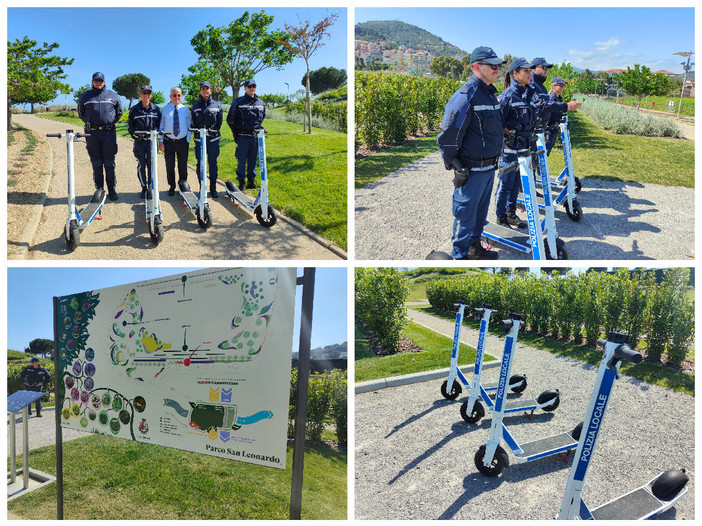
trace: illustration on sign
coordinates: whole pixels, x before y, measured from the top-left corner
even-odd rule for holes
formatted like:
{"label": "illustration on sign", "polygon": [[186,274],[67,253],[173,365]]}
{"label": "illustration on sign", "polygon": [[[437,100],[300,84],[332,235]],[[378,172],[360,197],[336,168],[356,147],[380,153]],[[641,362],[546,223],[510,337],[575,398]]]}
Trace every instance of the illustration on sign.
{"label": "illustration on sign", "polygon": [[296,269],[211,269],[62,297],[57,301],[59,365],[59,395],[62,426],[229,458],[284,469],[289,396]]}

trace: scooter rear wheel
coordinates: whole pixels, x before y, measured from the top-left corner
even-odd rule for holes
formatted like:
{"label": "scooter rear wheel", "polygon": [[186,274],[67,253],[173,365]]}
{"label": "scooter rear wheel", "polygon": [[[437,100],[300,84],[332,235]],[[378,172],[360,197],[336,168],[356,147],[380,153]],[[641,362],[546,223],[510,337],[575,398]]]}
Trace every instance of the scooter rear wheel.
{"label": "scooter rear wheel", "polygon": [[257,220],[263,227],[269,228],[276,224],[277,220],[277,217],[273,208],[269,204],[268,209],[268,215],[265,219],[263,216],[262,209],[261,205],[258,205],[254,211]]}
{"label": "scooter rear wheel", "polygon": [[66,243],[68,249],[72,251],[76,249],[80,242],[80,229],[76,222],[71,222],[69,229],[69,234],[66,238],[66,233],[64,229],[64,239]]}
{"label": "scooter rear wheel", "polygon": [[659,476],[652,485],[651,490],[654,495],[659,499],[665,501],[669,501],[676,497],[682,490],[689,480],[689,479],[684,470],[669,470]]}
{"label": "scooter rear wheel", "polygon": [[520,393],[524,391],[527,387],[527,380],[526,376],[522,375],[512,375],[509,381],[510,389],[515,393]]}
{"label": "scooter rear wheel", "polygon": [[444,398],[448,400],[453,400],[457,398],[460,394],[462,392],[462,388],[458,381],[454,380],[452,387],[450,392],[448,392],[447,387],[447,379],[441,384],[441,393]]}
{"label": "scooter rear wheel", "polygon": [[483,463],[486,449],[486,445],[481,445],[474,458],[475,464],[478,470],[484,475],[492,477],[498,476],[505,468],[509,466],[509,460],[506,451],[500,446],[498,445],[490,467],[486,467]]}

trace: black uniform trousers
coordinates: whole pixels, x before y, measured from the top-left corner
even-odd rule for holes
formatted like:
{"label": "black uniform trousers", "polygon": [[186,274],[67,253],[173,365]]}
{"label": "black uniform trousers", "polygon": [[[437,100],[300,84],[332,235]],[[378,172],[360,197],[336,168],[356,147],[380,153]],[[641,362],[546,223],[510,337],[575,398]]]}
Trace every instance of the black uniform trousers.
{"label": "black uniform trousers", "polygon": [[144,187],[150,187],[152,175],[151,170],[151,145],[150,141],[142,140],[135,140],[134,142],[133,151],[134,155],[137,160],[137,176],[141,186]]}
{"label": "black uniform trousers", "polygon": [[169,187],[174,188],[176,184],[175,174],[176,160],[177,157],[178,176],[179,174],[178,182],[187,181],[187,162],[189,151],[189,142],[185,139],[174,140],[164,137],[164,157],[166,168],[167,180]]}
{"label": "black uniform trousers", "polygon": [[[217,159],[220,152],[220,136],[215,137],[208,137],[206,141],[207,166],[210,189],[215,187],[218,177],[218,172]],[[195,138],[195,151],[197,162],[197,167],[198,181],[200,176],[200,140]]]}
{"label": "black uniform trousers", "polygon": [[105,178],[106,180],[108,189],[114,189],[116,184],[115,167],[115,158],[118,148],[115,130],[93,130],[88,131],[89,136],[85,138],[86,142],[86,148],[90,158],[93,169],[93,176],[96,189],[104,188]]}

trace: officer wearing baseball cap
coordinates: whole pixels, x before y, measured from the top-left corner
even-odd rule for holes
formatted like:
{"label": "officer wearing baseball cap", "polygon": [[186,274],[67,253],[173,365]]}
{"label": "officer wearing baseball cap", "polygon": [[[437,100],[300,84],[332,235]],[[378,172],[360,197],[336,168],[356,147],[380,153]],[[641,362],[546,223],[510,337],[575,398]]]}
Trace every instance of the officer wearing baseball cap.
{"label": "officer wearing baseball cap", "polygon": [[[30,365],[26,366],[20,373],[20,379],[23,383],[26,390],[30,391],[39,392],[43,391],[43,386],[51,380],[51,375],[44,367],[39,366],[39,359],[33,356],[30,361]],[[41,412],[42,405],[41,402],[41,398],[36,400],[36,407],[37,417],[42,417]],[[28,409],[28,414],[31,415],[31,405]]]}
{"label": "officer wearing baseball cap", "polygon": [[235,155],[237,162],[237,168],[236,172],[239,189],[243,192],[246,188],[253,189],[258,188],[254,180],[256,176],[255,168],[258,155],[258,144],[257,133],[261,129],[266,110],[266,105],[256,94],[256,82],[252,78],[244,82],[245,95],[236,99],[229,109],[227,120],[237,145]]}
{"label": "officer wearing baseball cap", "polygon": [[118,148],[116,137],[115,125],[121,118],[123,112],[120,96],[106,88],[104,75],[100,72],[95,72],[92,77],[92,88],[81,95],[77,107],[79,116],[85,124],[85,133],[90,135],[86,138],[86,147],[92,164],[94,181],[96,189],[103,189],[106,179],[110,200],[117,200],[115,168],[115,158]]}
{"label": "officer wearing baseball cap", "polygon": [[[194,102],[191,108],[192,128],[207,128],[206,147],[210,192],[213,199],[218,197],[216,186],[218,175],[217,159],[220,152],[220,130],[223,120],[223,110],[222,105],[211,97],[211,84],[207,81],[200,83],[200,98]],[[200,138],[196,133],[195,142],[195,151],[197,162],[197,173],[200,173]]]}
{"label": "officer wearing baseball cap", "polygon": [[548,91],[545,86],[548,74],[548,70],[554,66],[543,57],[535,57],[532,61],[534,68],[532,78],[530,84],[536,92],[534,99],[534,104],[537,109],[537,119],[543,125],[549,122],[552,112],[559,112],[561,115],[567,111],[573,111],[578,109],[580,103],[576,101],[571,101],[567,103],[550,99]]}
{"label": "officer wearing baseball cap", "polygon": [[[551,151],[556,142],[559,135],[555,128],[561,122],[564,112],[556,110],[551,112],[547,123],[546,142],[547,153],[550,154]],[[562,103],[562,95],[567,82],[559,76],[554,76],[551,82],[551,90],[549,94],[549,100]]]}
{"label": "officer wearing baseball cap", "polygon": [[140,88],[140,94],[141,102],[132,107],[129,113],[128,120],[128,131],[134,140],[133,153],[137,160],[137,174],[141,187],[141,198],[145,198],[147,189],[151,184],[152,173],[151,172],[151,148],[150,141],[148,136],[135,134],[136,131],[147,131],[158,130],[161,117],[161,111],[159,107],[151,102],[152,90],[151,86],[143,84]]}
{"label": "officer wearing baseball cap", "polygon": [[470,58],[473,75],[451,98],[445,108],[441,132],[438,136],[437,141],[446,169],[455,171],[452,213],[455,219],[452,239],[453,247],[451,254],[452,259],[497,259],[497,252],[484,249],[480,240],[487,216],[496,168],[502,149],[504,126],[499,104],[495,95],[497,91],[493,85],[497,79],[501,65],[505,63],[490,47],[480,46],[472,51]]}

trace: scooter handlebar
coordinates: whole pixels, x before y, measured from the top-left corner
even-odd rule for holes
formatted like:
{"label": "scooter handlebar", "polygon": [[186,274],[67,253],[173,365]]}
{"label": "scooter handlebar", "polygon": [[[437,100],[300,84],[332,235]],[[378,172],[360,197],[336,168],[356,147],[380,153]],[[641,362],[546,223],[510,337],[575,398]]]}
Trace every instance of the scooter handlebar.
{"label": "scooter handlebar", "polygon": [[502,175],[509,172],[514,170],[514,169],[518,168],[518,162],[514,161],[503,166],[498,169],[498,175]]}
{"label": "scooter handlebar", "polygon": [[606,339],[598,339],[597,342],[596,346],[600,348],[604,348],[605,345],[607,341]]}
{"label": "scooter handlebar", "polygon": [[53,134],[46,134],[46,137],[54,137],[61,138],[62,136],[62,134],[60,133],[57,133]]}
{"label": "scooter handlebar", "polygon": [[640,353],[634,350],[629,346],[625,344],[621,344],[615,349],[614,354],[615,358],[621,361],[625,361],[633,364],[637,364],[641,362],[643,357]]}

